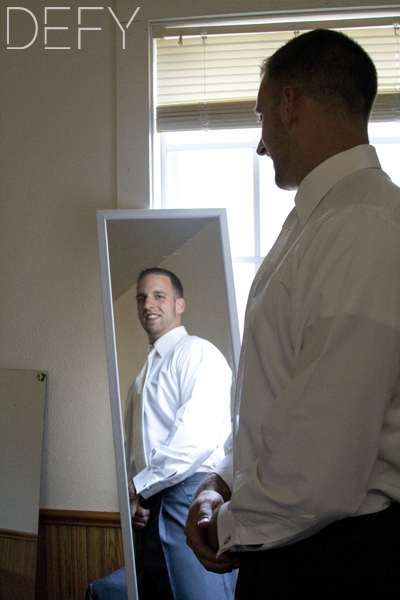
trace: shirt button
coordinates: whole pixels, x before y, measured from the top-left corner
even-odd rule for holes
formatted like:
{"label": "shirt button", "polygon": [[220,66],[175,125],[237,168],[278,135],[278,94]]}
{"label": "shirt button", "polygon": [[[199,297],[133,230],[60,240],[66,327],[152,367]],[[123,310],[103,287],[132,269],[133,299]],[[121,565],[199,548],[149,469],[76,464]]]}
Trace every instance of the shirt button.
{"label": "shirt button", "polygon": [[229,534],[225,539],[223,543],[224,543],[224,545],[229,543],[230,539],[231,541],[231,537]]}

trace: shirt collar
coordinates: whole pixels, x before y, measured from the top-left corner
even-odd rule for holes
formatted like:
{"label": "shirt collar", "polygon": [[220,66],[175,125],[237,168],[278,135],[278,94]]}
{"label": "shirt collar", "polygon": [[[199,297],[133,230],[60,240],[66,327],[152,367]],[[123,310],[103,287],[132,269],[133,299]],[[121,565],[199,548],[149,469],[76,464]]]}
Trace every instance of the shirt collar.
{"label": "shirt collar", "polygon": [[326,194],[333,188],[335,184],[348,175],[358,170],[369,168],[381,168],[375,149],[372,145],[364,144],[366,145],[360,145],[335,155],[323,162],[310,172],[301,182],[295,197],[295,209],[301,226],[303,227],[317,206]]}
{"label": "shirt collar", "polygon": [[179,340],[188,335],[188,334],[184,326],[178,326],[165,334],[157,340],[153,344],[157,351],[162,358]]}

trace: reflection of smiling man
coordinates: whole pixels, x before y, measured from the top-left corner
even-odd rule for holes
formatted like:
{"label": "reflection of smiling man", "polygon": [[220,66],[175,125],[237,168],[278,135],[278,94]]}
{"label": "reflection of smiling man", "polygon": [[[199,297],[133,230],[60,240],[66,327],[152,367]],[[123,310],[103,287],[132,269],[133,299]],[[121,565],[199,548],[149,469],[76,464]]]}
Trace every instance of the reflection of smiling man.
{"label": "reflection of smiling man", "polygon": [[141,600],[159,598],[163,600],[228,600],[233,598],[234,575],[230,573],[223,576],[207,572],[186,545],[183,530],[190,504],[199,483],[216,465],[223,456],[223,444],[230,431],[230,400],[231,372],[224,357],[210,342],[188,334],[181,324],[181,316],[185,309],[182,286],[178,278],[171,272],[157,267],[140,272],[137,284],[137,307],[139,320],[148,336],[150,344],[148,358],[144,367],[129,391],[125,416],[127,464],[132,523],[135,534],[135,549],[139,596]]}
{"label": "reflection of smiling man", "polygon": [[180,295],[180,291],[175,291],[170,280],[167,276],[154,273],[149,275],[138,282],[137,291],[137,307],[139,319],[144,329],[148,335],[150,344],[152,344],[163,335],[174,328],[181,325],[181,315],[185,309],[185,301]]}

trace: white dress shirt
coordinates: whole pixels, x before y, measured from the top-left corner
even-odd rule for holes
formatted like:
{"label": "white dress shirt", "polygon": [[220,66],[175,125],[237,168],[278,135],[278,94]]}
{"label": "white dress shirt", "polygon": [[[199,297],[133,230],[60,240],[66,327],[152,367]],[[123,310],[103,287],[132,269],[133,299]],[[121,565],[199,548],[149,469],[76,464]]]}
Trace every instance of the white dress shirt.
{"label": "white dress shirt", "polygon": [[[196,336],[189,336],[184,327],[180,326],[165,334],[154,343],[157,352],[148,372],[140,403],[137,388],[133,383],[128,393],[125,417],[126,449],[128,480],[133,478],[136,492],[147,498],[163,489],[179,483],[196,472],[211,472],[224,456],[223,445],[231,430],[231,416],[230,412],[232,373],[223,355],[213,344]],[[136,408],[143,405],[143,440],[147,466],[137,474],[135,465],[132,434],[134,420],[142,419]]]}
{"label": "white dress shirt", "polygon": [[282,546],[306,538],[330,523],[345,517],[377,512],[387,507],[391,500],[400,500],[400,190],[381,169],[373,146],[362,145],[337,155],[322,163],[301,182],[295,200],[295,207],[286,221],[280,236],[258,272],[249,295],[238,380],[236,412],[240,414],[239,424],[236,419],[233,449],[216,469],[232,489],[232,499],[222,507],[217,521],[221,552],[228,549],[265,549]]}

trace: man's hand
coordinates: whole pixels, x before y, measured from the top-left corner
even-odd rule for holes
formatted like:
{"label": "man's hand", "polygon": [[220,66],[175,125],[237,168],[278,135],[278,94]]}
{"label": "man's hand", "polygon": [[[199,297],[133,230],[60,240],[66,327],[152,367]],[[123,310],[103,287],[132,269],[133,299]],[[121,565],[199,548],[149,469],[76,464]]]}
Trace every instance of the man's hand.
{"label": "man's hand", "polygon": [[132,479],[128,486],[130,505],[130,509],[133,529],[139,531],[143,529],[146,525],[149,519],[150,514],[150,510],[140,505],[144,499],[137,493]]}
{"label": "man's hand", "polygon": [[237,555],[227,552],[224,553],[217,558],[216,556],[219,546],[217,528],[217,519],[220,508],[224,502],[229,500],[230,496],[230,491],[223,480],[217,474],[212,474],[204,479],[198,489],[194,500],[191,506],[185,528],[185,533],[187,537],[186,542],[206,569],[220,574],[230,572],[239,566],[239,561]]}
{"label": "man's hand", "polygon": [[[137,508],[136,512],[132,517],[132,528],[137,531],[142,530],[146,526],[149,519],[150,514],[150,510],[144,507],[139,504]],[[131,514],[132,516],[132,511]]]}

